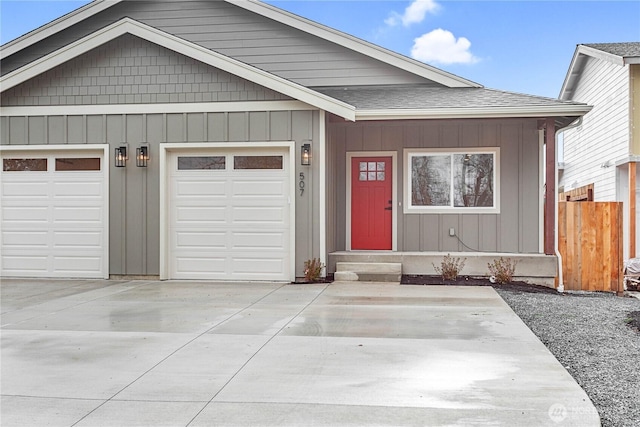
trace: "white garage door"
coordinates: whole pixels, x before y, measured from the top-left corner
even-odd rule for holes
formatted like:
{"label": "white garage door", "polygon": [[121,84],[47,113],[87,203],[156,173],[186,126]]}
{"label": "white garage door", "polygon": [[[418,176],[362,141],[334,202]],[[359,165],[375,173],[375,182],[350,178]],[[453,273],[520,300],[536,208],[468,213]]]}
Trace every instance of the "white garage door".
{"label": "white garage door", "polygon": [[78,278],[103,278],[108,276],[106,261],[107,233],[107,210],[105,198],[106,179],[103,150],[87,152],[14,152],[2,154],[1,191],[1,275],[5,277],[55,277]]}
{"label": "white garage door", "polygon": [[232,152],[215,151],[195,153],[172,153],[169,157],[170,185],[169,246],[169,276],[174,279],[257,280],[290,280],[291,251],[290,244],[290,233],[289,175],[288,152],[282,149],[245,151],[236,149]]}

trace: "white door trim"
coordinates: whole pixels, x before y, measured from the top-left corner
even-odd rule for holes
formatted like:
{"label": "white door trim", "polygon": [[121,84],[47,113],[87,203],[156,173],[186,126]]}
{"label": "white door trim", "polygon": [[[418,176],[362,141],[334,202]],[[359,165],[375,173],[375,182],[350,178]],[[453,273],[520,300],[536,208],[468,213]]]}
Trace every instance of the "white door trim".
{"label": "white door trim", "polygon": [[215,143],[168,143],[160,144],[160,280],[169,280],[169,268],[170,264],[169,255],[169,230],[170,220],[168,214],[170,209],[168,196],[170,187],[169,178],[169,152],[177,152],[201,151],[208,149],[214,149],[227,150],[235,148],[288,148],[289,156],[289,211],[290,215],[289,226],[289,249],[290,253],[289,268],[289,281],[295,281],[295,209],[295,170],[296,166],[295,141],[275,141],[270,142],[237,142]]}
{"label": "white door trim", "polygon": [[392,157],[392,247],[391,251],[397,251],[397,225],[398,221],[397,216],[398,213],[397,182],[398,171],[397,166],[397,151],[363,151],[361,152],[347,152],[346,155],[346,241],[346,250],[350,252],[351,248],[351,194],[352,190],[351,179],[351,163],[353,157]]}
{"label": "white door trim", "polygon": [[[102,168],[103,176],[103,199],[104,201],[102,214],[104,219],[103,230],[103,250],[102,257],[103,279],[109,279],[109,248],[110,238],[109,221],[110,223],[109,214],[110,205],[109,198],[109,192],[110,150],[108,144],[56,144],[54,145],[26,145],[0,146],[0,154],[6,153],[27,152],[46,152],[50,153],[57,152],[68,152],[72,151],[79,152],[100,152],[103,160]],[[2,211],[2,200],[0,197],[0,224],[2,221],[1,215]],[[2,245],[2,236],[0,232],[0,248]],[[3,266],[0,263],[0,272]]]}

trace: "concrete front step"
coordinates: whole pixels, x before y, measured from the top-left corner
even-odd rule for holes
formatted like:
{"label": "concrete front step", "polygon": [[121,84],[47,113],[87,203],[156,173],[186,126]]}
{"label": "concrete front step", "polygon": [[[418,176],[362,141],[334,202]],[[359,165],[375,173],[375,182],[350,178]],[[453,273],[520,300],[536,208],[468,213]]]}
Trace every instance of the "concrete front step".
{"label": "concrete front step", "polygon": [[334,275],[334,280],[339,281],[368,281],[389,282],[400,283],[402,272],[402,263],[396,263],[362,262],[338,262],[336,265],[336,271]]}

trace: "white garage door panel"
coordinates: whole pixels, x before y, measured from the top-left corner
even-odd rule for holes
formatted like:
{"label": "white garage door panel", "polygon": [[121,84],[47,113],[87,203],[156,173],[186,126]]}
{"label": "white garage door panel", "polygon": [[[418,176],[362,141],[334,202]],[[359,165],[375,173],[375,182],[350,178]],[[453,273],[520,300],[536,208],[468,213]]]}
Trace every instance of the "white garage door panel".
{"label": "white garage door panel", "polygon": [[[290,213],[289,196],[290,180],[287,159],[289,149],[265,149],[265,155],[282,155],[284,169],[234,169],[234,150],[212,149],[208,152],[203,152],[203,156],[226,156],[226,169],[177,170],[177,159],[180,155],[173,152],[168,158],[168,167],[170,171],[169,232],[169,277],[177,279],[262,280],[290,280]],[[259,150],[252,150],[249,155],[263,155]],[[249,154],[240,148],[241,155]]]}
{"label": "white garage door panel", "polygon": [[225,249],[227,246],[227,234],[225,231],[215,232],[181,231],[176,233],[177,243],[177,248],[182,249],[190,249],[194,248],[203,249],[210,249],[214,250]]}
{"label": "white garage door panel", "polygon": [[98,181],[86,182],[87,177],[78,176],[76,179],[81,180],[85,180],[85,182],[62,182],[58,181],[54,182],[54,193],[55,197],[63,198],[64,197],[70,197],[74,200],[89,200],[93,199],[100,202],[102,198],[102,182]]}
{"label": "white garage door panel", "polygon": [[181,257],[177,259],[177,265],[176,274],[179,274],[183,278],[198,279],[219,278],[223,278],[227,276],[226,266],[227,264],[227,257],[208,257]]}
{"label": "white garage door panel", "polygon": [[186,225],[188,223],[196,223],[201,224],[205,223],[214,224],[226,224],[226,207],[215,207],[193,206],[181,206],[177,208],[177,219],[182,225]]}
{"label": "white garage door panel", "polygon": [[288,214],[288,210],[283,207],[246,206],[241,207],[233,207],[233,223],[238,224],[262,224],[266,226],[272,226],[274,225],[284,227]]}
{"label": "white garage door panel", "polygon": [[2,256],[3,266],[3,271],[11,273],[16,276],[28,276],[45,277],[49,270],[48,265],[48,257],[46,254],[38,255],[18,255],[14,256],[6,254]]}
{"label": "white garage door panel", "polygon": [[232,188],[234,197],[246,197],[271,198],[282,198],[286,191],[284,181],[278,180],[274,181],[260,180],[234,180]]}
{"label": "white garage door panel", "polygon": [[59,275],[70,276],[72,277],[85,275],[95,271],[101,268],[102,258],[100,257],[91,257],[71,256],[67,257],[59,256],[53,257],[53,271]]}
{"label": "white garage door panel", "polygon": [[67,223],[72,222],[76,224],[81,224],[85,226],[95,225],[100,226],[103,222],[103,211],[102,207],[66,206],[62,207],[58,206],[53,208],[53,221],[56,223]]}
{"label": "white garage door panel", "polygon": [[46,199],[50,196],[46,193],[49,188],[48,181],[44,180],[40,181],[34,181],[20,180],[15,182],[10,181],[8,182],[3,182],[2,189],[2,194],[3,198],[8,197],[13,197],[17,199],[24,199],[37,197],[42,199]]}
{"label": "white garage door panel", "polygon": [[2,242],[5,250],[10,250],[16,248],[34,247],[47,248],[48,231],[45,230],[41,231],[33,231],[11,232],[3,231],[2,236]]}
{"label": "white garage door panel", "polygon": [[94,231],[77,232],[71,231],[58,231],[53,233],[53,246],[59,248],[74,248],[86,250],[93,249],[101,252],[102,234],[101,230],[96,230]]}
{"label": "white garage door panel", "polygon": [[106,261],[107,242],[106,238],[107,212],[105,189],[106,174],[104,170],[68,171],[55,171],[56,158],[87,157],[102,157],[103,151],[59,151],[51,150],[44,152],[34,151],[15,153],[2,153],[2,158],[47,158],[47,171],[2,171],[2,213],[1,276],[103,278],[108,275]]}
{"label": "white garage door panel", "polygon": [[262,277],[271,278],[276,278],[285,273],[284,268],[284,261],[280,258],[265,258],[258,255],[251,258],[246,257],[232,258],[232,270],[234,274],[243,275],[258,278]]}
{"label": "white garage door panel", "polygon": [[215,180],[207,181],[202,179],[198,180],[192,179],[181,179],[176,182],[176,189],[175,193],[178,198],[188,196],[196,196],[200,198],[205,198],[218,196],[219,197],[226,197],[226,180]]}
{"label": "white garage door panel", "polygon": [[275,233],[271,233],[256,231],[252,232],[232,232],[232,249],[240,250],[249,249],[268,249],[279,250],[286,245],[284,232]]}
{"label": "white garage door panel", "polygon": [[21,206],[7,206],[2,208],[2,215],[3,225],[7,226],[11,223],[21,223],[30,222],[41,223],[47,225],[49,221],[49,209],[46,207],[36,207],[25,205]]}

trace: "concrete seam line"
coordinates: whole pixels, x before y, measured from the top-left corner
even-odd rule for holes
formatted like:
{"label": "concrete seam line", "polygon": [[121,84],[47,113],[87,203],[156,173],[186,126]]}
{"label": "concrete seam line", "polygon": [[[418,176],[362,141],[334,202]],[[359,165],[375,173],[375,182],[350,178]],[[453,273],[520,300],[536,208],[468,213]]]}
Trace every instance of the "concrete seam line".
{"label": "concrete seam line", "polygon": [[[217,397],[236,376],[250,363],[257,354],[261,351],[295,319],[312,304],[321,296],[330,284],[326,284],[320,292],[309,302],[301,309],[284,325],[275,333],[261,346],[255,352],[229,379],[202,408],[186,425],[185,427],[191,426],[191,424],[213,400]],[[281,287],[272,292],[272,293],[282,288]]]}
{"label": "concrete seam line", "polygon": [[[255,305],[288,284],[283,284],[252,303],[227,317],[205,331],[191,339],[163,358],[132,381],[123,387],[110,397],[105,400],[99,405],[86,414],[70,426],[73,427],[82,421],[87,417],[110,401],[114,400],[115,397],[132,385],[176,353],[203,336],[207,334],[212,330],[230,319]],[[195,415],[197,416],[211,400],[209,400],[201,410]],[[192,418],[187,425],[188,426],[193,420]]]}

